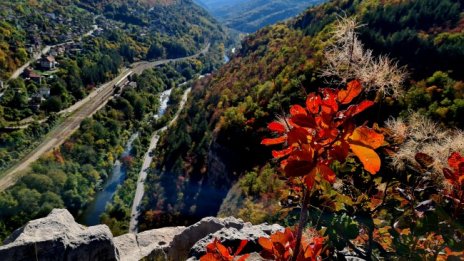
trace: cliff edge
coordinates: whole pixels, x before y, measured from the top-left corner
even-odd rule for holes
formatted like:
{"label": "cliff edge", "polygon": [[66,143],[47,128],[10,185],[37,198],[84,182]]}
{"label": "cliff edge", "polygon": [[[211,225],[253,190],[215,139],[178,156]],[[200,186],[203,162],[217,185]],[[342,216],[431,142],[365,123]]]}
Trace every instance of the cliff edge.
{"label": "cliff edge", "polygon": [[[150,230],[135,234],[130,233],[114,238],[107,225],[100,225],[89,227],[78,224],[66,209],[54,209],[47,217],[30,221],[23,227],[17,230],[4,241],[4,245],[0,247],[0,256],[2,260],[39,260],[43,261],[54,260],[89,260],[96,261],[119,260],[196,260],[204,253],[206,245],[215,238],[219,239],[227,246],[238,245],[241,239],[247,239],[249,242],[246,249],[249,254],[260,250],[256,240],[263,236],[267,237],[273,232],[284,229],[279,225],[270,225],[266,224],[254,225],[232,217],[224,218],[207,217],[188,227],[168,227]],[[257,254],[255,260],[260,260]]]}

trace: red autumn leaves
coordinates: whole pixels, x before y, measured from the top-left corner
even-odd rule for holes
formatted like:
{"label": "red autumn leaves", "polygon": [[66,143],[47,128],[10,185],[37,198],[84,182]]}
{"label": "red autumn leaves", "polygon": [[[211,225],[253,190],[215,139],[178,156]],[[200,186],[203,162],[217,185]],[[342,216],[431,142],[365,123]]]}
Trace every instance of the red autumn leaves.
{"label": "red autumn leaves", "polygon": [[287,177],[304,177],[306,185],[310,188],[318,176],[330,182],[335,182],[335,174],[330,167],[331,163],[335,161],[344,162],[349,155],[350,151],[361,161],[365,170],[372,174],[376,174],[380,169],[381,161],[375,150],[384,144],[384,136],[372,129],[365,126],[356,127],[352,118],[373,105],[373,101],[365,100],[355,104],[350,104],[362,91],[362,85],[357,81],[348,82],[346,89],[340,90],[328,88],[320,89],[320,93],[312,93],[307,96],[305,108],[299,105],[293,105],[290,109],[290,117],[281,122],[276,121],[269,124],[268,129],[280,135],[276,138],[267,138],[262,140],[262,144],[269,145],[286,144],[283,150],[276,150],[272,152],[274,158],[282,159],[281,166]]}
{"label": "red autumn leaves", "polygon": [[258,242],[263,249],[260,254],[263,258],[280,261],[286,261],[290,259],[293,255],[297,255],[297,260],[302,261],[313,261],[320,260],[320,255],[322,251],[324,242],[324,238],[319,236],[315,236],[310,238],[303,238],[300,249],[300,253],[293,253],[296,245],[296,233],[288,228],[287,228],[282,232],[279,231],[273,234],[268,238],[263,237],[259,238]]}
{"label": "red autumn leaves", "polygon": [[457,152],[453,152],[448,159],[448,164],[451,169],[447,168],[443,168],[443,173],[448,182],[452,185],[452,189],[445,192],[449,198],[451,198],[458,209],[462,209],[464,206],[464,158],[461,154]]}
{"label": "red autumn leaves", "polygon": [[456,186],[459,186],[464,185],[464,157],[460,155],[461,154],[457,152],[453,152],[448,159],[448,164],[451,169],[445,168],[443,170],[445,178],[452,184]]}
{"label": "red autumn leaves", "polygon": [[[200,258],[200,261],[232,261],[236,259],[236,258],[247,244],[249,242],[246,240],[242,240],[240,244],[234,254],[232,256],[232,250],[221,244],[219,240],[218,239],[214,239],[214,241],[207,245],[206,248],[206,254]],[[245,261],[249,256],[249,254],[245,254],[236,260],[239,261]]]}

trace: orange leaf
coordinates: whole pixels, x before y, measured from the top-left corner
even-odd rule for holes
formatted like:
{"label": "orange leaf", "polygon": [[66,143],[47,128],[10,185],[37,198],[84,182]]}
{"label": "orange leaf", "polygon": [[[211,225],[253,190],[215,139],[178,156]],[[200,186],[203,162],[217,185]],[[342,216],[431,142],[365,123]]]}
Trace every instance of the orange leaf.
{"label": "orange leaf", "polygon": [[380,170],[381,163],[380,158],[374,150],[368,147],[362,146],[363,145],[350,144],[350,147],[353,152],[359,159],[363,165],[365,170],[374,175],[375,174]]}
{"label": "orange leaf", "polygon": [[221,256],[226,258],[231,257],[231,256],[228,249],[218,241],[217,240],[216,245],[217,250],[221,255]]}
{"label": "orange leaf", "polygon": [[286,129],[284,125],[279,122],[275,121],[269,124],[268,125],[268,129],[274,132],[281,133],[279,134],[285,133]]}
{"label": "orange leaf", "polygon": [[277,243],[283,245],[281,246],[285,246],[288,242],[289,240],[286,234],[282,232],[278,231],[276,232],[270,236],[271,241],[275,244]]}
{"label": "orange leaf", "polygon": [[271,240],[268,238],[262,237],[261,236],[258,240],[259,245],[264,249],[268,251],[272,252],[273,248],[273,244]]}
{"label": "orange leaf", "polygon": [[342,104],[349,104],[356,97],[362,92],[362,87],[359,81],[355,80],[350,82],[347,85],[347,89],[345,90],[340,90],[338,93],[338,101]]}
{"label": "orange leaf", "polygon": [[281,144],[285,142],[286,141],[286,137],[284,136],[276,138],[266,138],[262,140],[261,144],[266,145],[272,145]]}
{"label": "orange leaf", "polygon": [[361,144],[368,147],[373,149],[377,149],[378,148],[384,144],[384,137],[383,135],[378,133],[372,129],[364,126],[362,126],[355,129],[350,137],[350,140],[355,143]]}
{"label": "orange leaf", "polygon": [[321,103],[321,98],[320,96],[313,93],[312,93],[308,95],[306,101],[306,106],[309,111],[314,114],[316,114],[319,112]]}

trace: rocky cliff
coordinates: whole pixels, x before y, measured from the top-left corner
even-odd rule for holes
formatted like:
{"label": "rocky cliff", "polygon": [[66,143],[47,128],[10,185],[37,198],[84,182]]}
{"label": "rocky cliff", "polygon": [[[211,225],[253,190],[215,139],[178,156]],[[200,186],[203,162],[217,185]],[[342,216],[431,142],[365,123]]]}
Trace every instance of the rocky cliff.
{"label": "rocky cliff", "polygon": [[[127,234],[114,238],[107,225],[100,225],[88,227],[76,223],[72,215],[66,209],[55,209],[46,217],[31,221],[8,237],[0,248],[0,260],[39,260],[43,261],[54,260],[90,260],[94,261],[119,260],[197,260],[204,252],[205,246],[215,238],[219,239],[227,246],[233,246],[239,243],[241,239],[248,239],[247,252],[255,252],[259,250],[257,239],[263,236],[267,237],[272,233],[283,228],[278,225],[253,225],[232,217],[226,218],[220,218],[208,217],[188,227],[169,227],[145,231],[137,234]],[[257,254],[253,260],[261,260]]]}

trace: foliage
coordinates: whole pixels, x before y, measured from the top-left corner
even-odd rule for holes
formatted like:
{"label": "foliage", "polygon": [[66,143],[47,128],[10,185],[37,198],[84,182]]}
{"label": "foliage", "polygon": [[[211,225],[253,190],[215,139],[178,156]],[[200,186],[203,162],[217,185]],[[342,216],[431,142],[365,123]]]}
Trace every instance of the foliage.
{"label": "foliage", "polygon": [[218,19],[224,22],[226,26],[245,33],[252,33],[263,27],[286,19],[296,15],[312,5],[315,5],[325,1],[322,0],[313,0],[309,1],[301,0],[296,1],[280,0],[265,1],[261,0],[246,1],[240,0],[231,1],[199,0],[197,2],[201,5],[205,5]]}
{"label": "foliage", "polygon": [[[200,261],[233,261],[242,251],[247,244],[249,242],[246,240],[242,240],[235,252],[221,244],[218,239],[214,239],[214,241],[206,246],[206,254],[200,258]],[[247,259],[249,255],[250,254],[246,254],[237,259],[237,261],[243,261]]]}
{"label": "foliage", "polygon": [[270,238],[263,237],[259,238],[258,242],[263,249],[260,254],[263,258],[281,261],[289,260],[292,256],[296,256],[296,260],[300,261],[313,261],[320,260],[324,244],[325,239],[317,234],[317,232],[312,231],[308,231],[308,238],[305,237],[301,242],[300,251],[297,253],[294,252],[296,248],[297,241],[296,240],[296,232],[287,228],[282,232],[278,231],[271,235]]}

